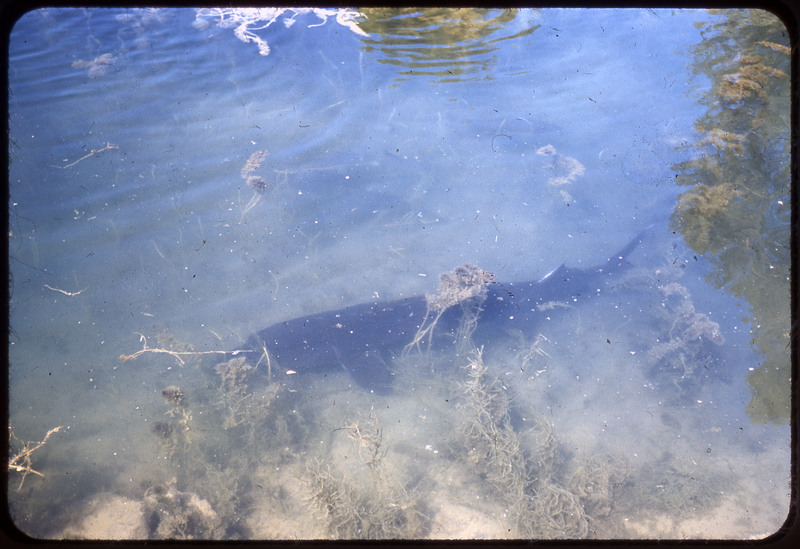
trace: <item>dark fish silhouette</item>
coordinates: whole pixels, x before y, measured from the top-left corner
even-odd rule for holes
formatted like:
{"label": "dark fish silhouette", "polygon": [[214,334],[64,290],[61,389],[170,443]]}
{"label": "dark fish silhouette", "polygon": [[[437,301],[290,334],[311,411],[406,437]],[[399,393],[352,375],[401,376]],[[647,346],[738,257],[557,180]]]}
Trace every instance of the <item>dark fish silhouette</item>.
{"label": "dark fish silhouette", "polygon": [[[273,376],[290,371],[300,375],[345,369],[362,388],[379,393],[390,391],[394,374],[390,362],[413,341],[421,327],[430,326],[437,315],[437,311],[429,311],[426,296],[415,296],[396,300],[366,303],[297,318],[277,323],[251,336],[246,343],[255,351],[248,360],[266,365]],[[588,269],[569,268],[563,265],[536,281],[519,283],[489,284],[473,339],[478,344],[489,341],[492,335],[507,330],[518,330],[525,334],[531,332],[542,313],[539,307],[549,302],[590,296],[597,292],[599,284],[628,266],[626,258],[641,241],[641,233],[621,250],[602,264]],[[463,313],[460,306],[451,306],[439,317],[432,332],[432,342],[449,341],[452,346]]]}

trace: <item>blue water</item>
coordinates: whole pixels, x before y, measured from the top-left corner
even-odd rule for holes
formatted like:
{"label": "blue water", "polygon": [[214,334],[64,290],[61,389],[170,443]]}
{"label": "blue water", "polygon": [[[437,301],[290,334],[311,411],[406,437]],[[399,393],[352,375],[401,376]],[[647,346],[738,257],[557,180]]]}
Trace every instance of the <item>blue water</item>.
{"label": "blue water", "polygon": [[[335,21],[310,14],[285,15],[255,34],[270,45],[269,55],[260,55],[257,43],[238,40],[231,26],[189,10],[42,10],[28,13],[13,28],[9,56],[11,337],[10,342],[10,419],[28,441],[57,425],[69,426],[39,452],[43,471],[71,470],[70,488],[30,477],[27,490],[77,490],[87,502],[95,492],[135,494],[152,459],[139,445],[152,438],[148,425],[162,414],[161,389],[170,384],[202,386],[201,374],[167,357],[146,356],[124,363],[117,358],[143,348],[139,333],[155,348],[154,324],[200,351],[238,348],[249,334],[282,320],[365,302],[435,292],[439,274],[469,260],[503,281],[536,280],[559,265],[596,266],[648,227],[644,248],[632,262],[648,272],[681,268],[681,284],[690,290],[696,308],[720,324],[727,343],[716,351],[728,367],[704,386],[695,401],[715,401],[708,424],[748,425],[748,443],[768,446],[764,477],[775,483],[775,501],[784,501],[789,462],[785,427],[751,426],[744,409],[751,396],[744,376],[760,362],[749,345],[748,304],[705,284],[710,265],[693,255],[668,224],[678,193],[673,166],[698,156],[695,122],[708,108],[697,100],[710,91],[710,80],[691,71],[688,52],[704,38],[696,24],[721,17],[698,11],[522,11],[473,42],[465,32],[466,57],[417,64],[421,50],[406,51],[364,23],[368,38]],[[240,174],[252,153],[269,151],[255,173],[270,185],[259,198]],[[630,322],[629,314],[653,305],[622,305],[613,297],[598,303],[623,311],[597,323]],[[60,503],[58,527],[86,511]],[[593,376],[588,369],[551,380],[557,386]],[[32,520],[23,526],[37,535],[61,536]],[[771,533],[771,517],[753,526],[752,536]],[[638,415],[641,401],[633,397],[618,409]],[[598,358],[597,379],[615,376]],[[617,424],[620,441],[637,430]],[[583,432],[564,418],[564,434]],[[572,420],[603,415],[582,409]],[[633,338],[630,325],[615,332]],[[689,439],[709,431],[688,429]],[[677,409],[693,415],[682,400]]]}

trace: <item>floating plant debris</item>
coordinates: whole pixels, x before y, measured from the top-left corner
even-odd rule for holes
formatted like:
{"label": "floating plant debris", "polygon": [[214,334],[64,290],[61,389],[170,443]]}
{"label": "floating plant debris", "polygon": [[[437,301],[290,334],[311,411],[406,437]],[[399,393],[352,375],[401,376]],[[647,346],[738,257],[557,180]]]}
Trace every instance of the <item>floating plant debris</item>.
{"label": "floating plant debris", "polygon": [[247,183],[255,192],[260,193],[264,192],[268,187],[267,183],[262,177],[258,176],[250,176],[245,179]]}
{"label": "floating plant debris", "polygon": [[170,386],[162,390],[162,395],[166,403],[176,405],[182,405],[184,398],[184,394],[181,389],[176,386]]}
{"label": "floating plant debris", "polygon": [[251,155],[241,171],[241,176],[252,189],[257,193],[263,193],[268,187],[266,180],[259,176],[250,174],[259,168],[268,153],[266,149],[263,150],[257,151]]}
{"label": "floating plant debris", "polygon": [[536,154],[542,156],[548,156],[553,158],[552,164],[547,167],[554,171],[554,175],[548,179],[548,184],[552,186],[559,186],[569,184],[573,182],[585,173],[585,168],[577,159],[558,153],[553,145],[547,145],[537,149]]}
{"label": "floating plant debris", "polygon": [[265,149],[254,152],[248,159],[245,165],[241,171],[241,175],[243,179],[247,179],[254,171],[260,167],[269,152]]}
{"label": "floating plant debris", "polygon": [[473,297],[485,298],[488,282],[490,281],[491,275],[472,263],[466,263],[452,271],[440,274],[440,283],[436,294],[426,296],[430,310],[444,310],[456,304],[467,300]]}
{"label": "floating plant debris", "polygon": [[256,192],[246,206],[242,214],[243,216],[258,203],[262,194],[269,186],[266,180],[260,176],[251,174],[260,167],[269,152],[265,149],[254,152],[251,154],[241,171],[241,176],[249,186]]}
{"label": "floating plant debris", "polygon": [[73,62],[71,66],[74,68],[88,68],[88,76],[91,78],[97,78],[106,74],[109,67],[111,67],[117,58],[110,53],[106,53],[97,57],[90,61],[80,60]]}

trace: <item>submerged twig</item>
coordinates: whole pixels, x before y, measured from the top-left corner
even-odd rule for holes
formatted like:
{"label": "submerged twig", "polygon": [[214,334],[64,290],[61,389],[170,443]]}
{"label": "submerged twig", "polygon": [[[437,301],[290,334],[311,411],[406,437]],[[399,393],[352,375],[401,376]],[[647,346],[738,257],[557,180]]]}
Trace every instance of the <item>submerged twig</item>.
{"label": "submerged twig", "polygon": [[41,447],[47,442],[51,435],[65,427],[62,426],[56,427],[47,432],[44,438],[34,446],[30,447],[33,441],[23,442],[15,436],[13,426],[9,425],[9,448],[13,440],[22,444],[22,449],[14,456],[9,458],[8,469],[23,473],[22,478],[17,488],[17,491],[21,490],[25,479],[28,474],[32,473],[44,478],[44,474],[32,468],[31,455],[33,452]]}
{"label": "submerged twig", "polygon": [[92,149],[90,153],[67,165],[63,166],[52,166],[59,169],[64,169],[69,168],[86,159],[90,157],[98,154],[104,151],[111,149],[118,149],[118,146],[107,143],[107,145],[100,149]]}
{"label": "submerged twig", "polygon": [[76,296],[84,291],[89,288],[87,287],[75,292],[70,292],[57,288],[52,287],[47,284],[44,284],[44,287],[53,291],[61,293],[68,296]]}
{"label": "submerged twig", "polygon": [[143,334],[137,332],[143,344],[143,349],[129,355],[124,354],[120,355],[119,360],[124,361],[134,360],[143,354],[148,352],[169,354],[177,359],[182,366],[185,363],[181,356],[193,356],[213,354],[226,354],[237,355],[240,353],[251,353],[255,351],[251,350],[242,350],[224,351],[220,350],[202,351],[173,351],[161,348],[148,348],[146,338]]}

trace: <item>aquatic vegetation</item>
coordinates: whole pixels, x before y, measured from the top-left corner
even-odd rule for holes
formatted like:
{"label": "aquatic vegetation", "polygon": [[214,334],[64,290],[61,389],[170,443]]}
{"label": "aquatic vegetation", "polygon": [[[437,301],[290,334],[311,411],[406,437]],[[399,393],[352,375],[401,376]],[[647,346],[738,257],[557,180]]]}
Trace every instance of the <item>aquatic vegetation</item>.
{"label": "aquatic vegetation", "polygon": [[[181,389],[176,386],[170,386],[161,391],[166,403],[171,405],[176,408],[172,409],[183,407],[184,403],[184,394]],[[170,413],[171,417],[175,413]]]}
{"label": "aquatic vegetation", "polygon": [[667,308],[676,315],[669,332],[670,339],[679,338],[685,341],[694,341],[705,337],[717,345],[723,344],[725,340],[719,330],[719,325],[715,322],[710,321],[705,315],[696,312],[688,290],[683,285],[673,282],[658,288],[668,303]]}
{"label": "aquatic vegetation", "polygon": [[[499,381],[490,377],[487,367],[483,359],[483,348],[473,349],[466,367],[466,381],[462,383],[462,390],[466,396],[465,400],[461,405],[466,419],[461,429],[467,449],[467,457],[478,469],[481,474],[486,474],[494,481],[520,483],[524,483],[527,476],[526,467],[522,460],[519,439],[510,424],[509,413],[509,398],[505,389]],[[515,492],[524,487],[514,486]]]}
{"label": "aquatic vegetation", "polygon": [[602,460],[596,456],[582,458],[569,476],[566,485],[572,493],[579,497],[588,515],[594,520],[607,517],[611,512],[615,497],[615,493],[627,480],[631,471],[631,466],[623,455],[607,456]]}
{"label": "aquatic vegetation", "polygon": [[[646,509],[649,513],[658,512],[666,513],[673,519],[695,517],[699,514],[711,509],[721,501],[724,493],[729,492],[733,489],[732,479],[720,477],[715,479],[697,468],[685,470],[670,463],[662,461],[643,467],[632,475],[632,482],[619,487],[620,501],[634,509]],[[642,491],[641,486],[647,486],[651,488]]]}
{"label": "aquatic vegetation", "polygon": [[515,332],[513,335],[519,339],[521,349],[517,354],[516,361],[520,363],[520,367],[521,371],[526,371],[532,366],[537,364],[545,358],[550,358],[550,356],[542,347],[543,342],[550,343],[549,339],[541,333],[537,334],[533,342],[526,344],[524,336],[521,332]]}
{"label": "aquatic vegetation", "polygon": [[522,537],[534,537],[544,539],[584,539],[589,537],[589,523],[582,504],[577,495],[547,478],[536,481],[532,490],[534,495],[530,498],[529,505],[526,513],[520,517],[518,528]]}
{"label": "aquatic vegetation", "polygon": [[570,203],[574,200],[571,194],[566,190],[565,186],[572,183],[584,174],[586,168],[577,159],[558,153],[554,146],[548,145],[538,148],[535,154],[553,159],[546,162],[545,169],[551,174],[546,183],[552,187],[558,188],[558,194],[564,203]]}
{"label": "aquatic vegetation", "polygon": [[33,470],[31,454],[38,449],[45,445],[52,435],[65,427],[61,426],[57,427],[48,431],[40,442],[32,441],[22,442],[14,433],[14,427],[9,423],[9,439],[8,446],[10,454],[8,465],[8,471],[22,472],[22,477],[16,491],[20,491],[28,474],[35,474],[44,479],[44,474],[34,469]]}
{"label": "aquatic vegetation", "polygon": [[437,293],[425,296],[430,309],[436,311],[443,311],[454,305],[475,297],[480,298],[485,298],[490,277],[487,273],[472,263],[466,263],[462,266],[458,267],[454,270],[440,275],[440,282]]}
{"label": "aquatic vegetation", "polygon": [[381,474],[381,463],[386,454],[387,449],[381,450],[381,445],[383,438],[383,429],[378,423],[375,415],[374,410],[370,410],[366,424],[362,427],[358,423],[354,422],[348,426],[336,429],[338,431],[344,431],[356,446],[359,457],[362,461],[370,470],[375,475]]}
{"label": "aquatic vegetation", "polygon": [[174,478],[164,485],[151,486],[145,493],[143,499],[146,522],[150,538],[158,539],[221,539],[224,534],[220,517],[208,501],[191,492],[182,492],[177,489],[178,480]]}
{"label": "aquatic vegetation", "polygon": [[304,480],[310,493],[309,503],[316,515],[326,522],[329,533],[336,539],[414,539],[424,535],[425,527],[423,516],[416,508],[417,502],[402,490],[391,490],[373,486],[358,488],[354,483],[334,474],[329,465],[322,465],[317,459],[308,462]]}
{"label": "aquatic vegetation", "polygon": [[179,429],[183,440],[186,445],[191,444],[191,427],[192,415],[187,407],[183,392],[177,386],[169,386],[161,392],[165,402],[171,406],[165,414],[172,418],[177,418]]}
{"label": "aquatic vegetation", "polygon": [[436,293],[426,295],[427,310],[424,320],[418,329],[412,342],[405,346],[405,353],[414,348],[419,349],[419,345],[426,337],[431,343],[434,329],[443,314],[451,307],[457,304],[462,306],[463,315],[459,330],[458,344],[467,343],[476,326],[479,313],[487,294],[487,285],[492,279],[491,273],[483,270],[471,263],[466,263],[452,271],[441,273],[439,286]]}
{"label": "aquatic vegetation", "polygon": [[[301,452],[303,437],[308,437],[308,429],[303,426],[304,414],[296,413],[287,414],[280,404],[293,409],[298,405],[291,395],[279,400],[281,385],[276,383],[253,384],[252,373],[257,371],[240,356],[217,364],[213,370],[215,383],[204,383],[192,393],[193,406],[199,413],[191,413],[187,392],[176,384],[164,388],[161,394],[168,408],[164,419],[152,422],[151,430],[159,445],[165,470],[175,477],[170,483],[153,486],[145,493],[144,498],[150,535],[157,538],[210,539],[247,537],[245,526],[239,519],[251,503],[254,470],[262,463],[282,464],[295,457],[293,452]],[[155,516],[157,505],[171,516]]]}
{"label": "aquatic vegetation", "polygon": [[192,414],[186,406],[185,396],[182,390],[176,386],[167,386],[161,394],[169,408],[165,414],[176,421],[158,421],[152,425],[151,429],[158,437],[164,451],[168,457],[174,456],[179,449],[185,451],[191,443],[191,428]]}
{"label": "aquatic vegetation", "polygon": [[410,539],[422,537],[428,526],[418,498],[408,493],[397,478],[387,476],[383,460],[388,450],[382,448],[383,432],[372,410],[363,425],[355,422],[336,430],[344,431],[353,442],[361,461],[370,474],[364,475],[357,471],[349,476],[335,474],[329,464],[323,464],[318,458],[307,461],[304,479],[307,489],[307,502],[312,511],[327,524],[328,531],[335,539]]}
{"label": "aquatic vegetation", "polygon": [[557,461],[557,443],[554,424],[543,415],[536,412],[527,415],[527,429],[520,433],[528,467],[540,478],[552,475],[554,467]]}
{"label": "aquatic vegetation", "polygon": [[597,454],[572,461],[560,450],[553,423],[536,411],[524,410],[525,426],[518,434],[511,423],[509,389],[491,374],[483,359],[482,349],[475,349],[465,369],[466,375],[462,385],[466,398],[458,405],[464,422],[459,432],[465,451],[453,449],[481,478],[481,483],[491,487],[491,496],[503,510],[510,536],[531,539],[585,539],[604,528],[611,532],[608,518],[620,498],[619,488],[627,483],[630,475],[630,467],[624,456]]}
{"label": "aquatic vegetation", "polygon": [[153,433],[162,438],[167,439],[171,438],[173,431],[172,426],[167,422],[161,421],[157,421],[152,424],[151,429]]}
{"label": "aquatic vegetation", "polygon": [[791,178],[790,85],[786,76],[791,70],[790,46],[783,23],[771,13],[761,10],[728,10],[720,18],[702,23],[702,32],[710,37],[695,46],[693,72],[711,82],[712,90],[697,100],[708,108],[695,124],[700,138],[694,158],[674,166],[677,184],[693,187],[678,198],[671,220],[672,227],[681,233],[688,245],[712,263],[714,270],[707,278],[711,284],[748,301],[752,309],[750,321],[755,351],[763,356],[758,367],[746,377],[753,393],[747,414],[755,421],[768,423],[789,421],[791,366],[788,335],[791,330],[788,282],[790,278]]}
{"label": "aquatic vegetation", "polygon": [[262,193],[268,188],[268,184],[262,177],[258,176],[247,176],[246,181],[247,185],[251,187],[256,193]]}
{"label": "aquatic vegetation", "polygon": [[[276,383],[258,383],[252,374],[258,370],[240,357],[217,363],[213,369],[205,369],[203,374],[212,374],[211,383],[206,380],[189,393],[176,385],[167,386],[161,393],[168,408],[164,419],[152,422],[151,430],[159,445],[164,471],[175,477],[171,483],[151,487],[144,496],[151,506],[147,518],[152,537],[185,539],[194,538],[227,539],[247,537],[246,524],[240,520],[251,504],[255,470],[266,462],[275,467],[296,460],[308,438],[307,411],[299,412],[295,395],[281,392],[283,385]],[[156,504],[165,506],[165,511],[175,515],[158,519],[151,513]],[[200,412],[194,414],[189,408],[190,393],[193,409]]]}
{"label": "aquatic vegetation", "polygon": [[707,357],[704,349],[707,341],[718,346],[723,344],[725,340],[717,323],[711,320],[705,315],[696,311],[688,290],[675,281],[658,288],[664,299],[662,303],[662,336],[657,344],[651,347],[645,355],[645,360],[656,372],[660,376],[667,374],[678,374],[679,378],[672,378],[677,385],[679,380],[687,381],[693,377],[698,366],[707,362]]}
{"label": "aquatic vegetation", "polygon": [[78,60],[74,62],[70,65],[74,68],[88,68],[88,76],[93,79],[105,75],[110,67],[112,67],[117,58],[110,53],[105,53],[95,57],[92,61]]}
{"label": "aquatic vegetation", "polygon": [[712,238],[712,231],[716,232],[729,230],[729,225],[733,223],[736,211],[731,208],[732,204],[743,196],[742,192],[738,190],[730,183],[719,183],[714,185],[700,184],[696,185],[691,189],[679,195],[674,215],[678,219],[686,232],[685,237],[690,245],[699,253],[703,253],[709,250],[716,238]]}
{"label": "aquatic vegetation", "polygon": [[250,210],[257,205],[260,200],[263,193],[268,187],[267,182],[262,177],[251,174],[260,167],[269,152],[265,149],[254,152],[251,154],[241,172],[241,176],[245,181],[249,187],[253,189],[254,195],[245,207],[242,213],[242,217]]}
{"label": "aquatic vegetation", "polygon": [[248,379],[254,368],[248,364],[244,357],[237,357],[225,362],[219,362],[215,368],[215,372],[221,377],[221,397],[222,405],[225,409],[225,418],[223,424],[223,428],[235,427],[253,418],[251,414],[252,394],[248,392]]}
{"label": "aquatic vegetation", "polygon": [[225,362],[220,362],[215,368],[216,373],[221,377],[222,387],[223,391],[229,395],[235,395],[239,396],[244,395],[247,391],[247,379],[254,368],[248,364],[244,357],[237,357]]}
{"label": "aquatic vegetation", "polygon": [[576,159],[565,155],[559,154],[553,145],[548,145],[538,148],[536,154],[541,156],[552,157],[552,163],[548,164],[547,168],[553,171],[553,176],[548,179],[548,184],[556,187],[572,183],[585,172],[585,167]]}
{"label": "aquatic vegetation", "polygon": [[268,150],[264,149],[255,152],[251,154],[246,163],[240,172],[243,179],[247,179],[255,170],[259,168],[268,154]]}
{"label": "aquatic vegetation", "polygon": [[[483,347],[472,350],[466,369],[466,381],[462,383],[462,390],[467,397],[462,406],[469,420],[464,426],[464,433],[468,446],[471,446],[470,453],[475,455],[474,462],[479,463],[486,463],[485,458],[491,454],[496,454],[496,445],[498,429],[504,430],[510,427],[508,419],[509,399],[507,392],[499,380],[491,378],[483,358]],[[513,441],[509,444],[512,448],[511,454],[515,454],[519,446],[518,441]],[[511,428],[510,434],[516,437]],[[481,447],[480,451],[476,446]]]}
{"label": "aquatic vegetation", "polygon": [[494,495],[506,511],[509,524],[516,536],[527,538],[563,538],[568,537],[585,538],[588,533],[588,524],[578,497],[559,485],[553,476],[556,459],[556,445],[552,423],[537,414],[529,415],[530,428],[522,434],[527,445],[522,448],[520,437],[510,424],[508,392],[498,380],[491,378],[482,357],[482,349],[475,349],[467,367],[467,381],[462,385],[467,397],[461,407],[465,420],[461,431],[466,448],[466,459],[493,489]]}
{"label": "aquatic vegetation", "polygon": [[254,380],[253,374],[257,371],[257,367],[252,366],[242,357],[236,357],[227,361],[218,363],[215,368],[215,372],[219,377],[219,393],[213,401],[214,411],[222,415],[221,425],[228,433],[231,442],[241,448],[257,455],[266,447],[288,449],[294,446],[300,434],[305,432],[299,415],[296,411],[287,417],[284,410],[276,408],[279,403],[288,406],[294,406],[292,399],[287,398],[282,384],[270,382],[268,379],[266,384],[256,383],[252,389],[249,384]]}

